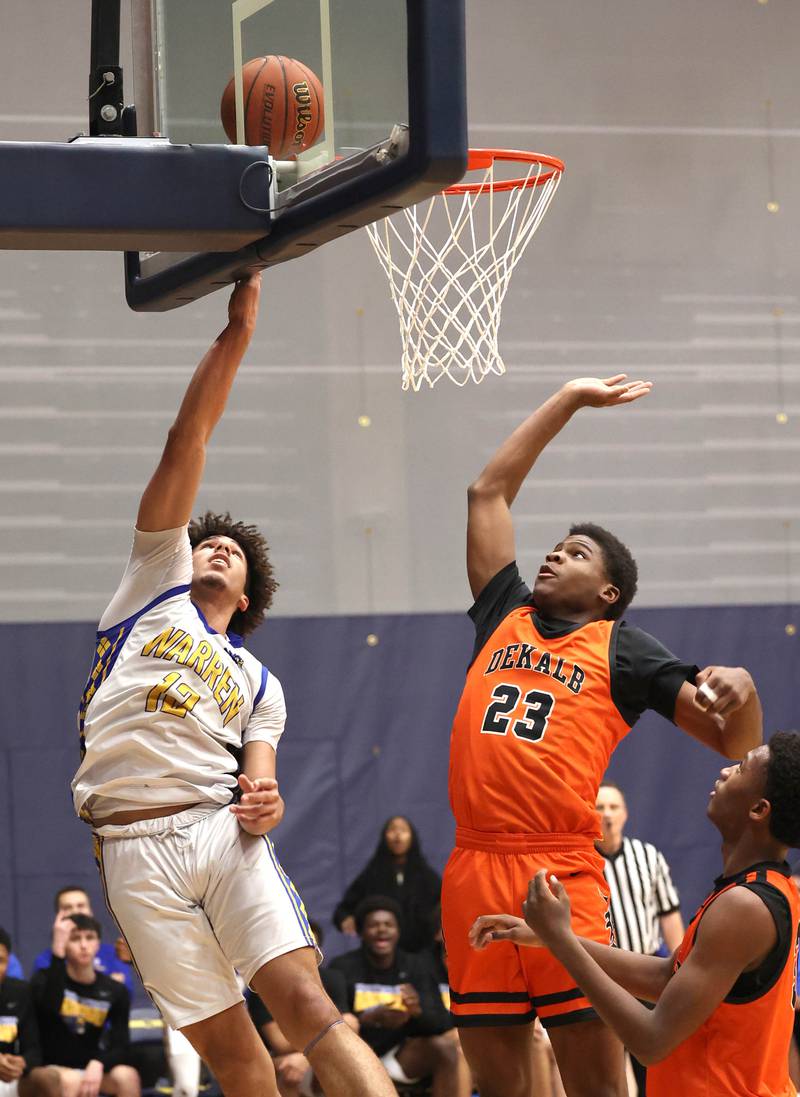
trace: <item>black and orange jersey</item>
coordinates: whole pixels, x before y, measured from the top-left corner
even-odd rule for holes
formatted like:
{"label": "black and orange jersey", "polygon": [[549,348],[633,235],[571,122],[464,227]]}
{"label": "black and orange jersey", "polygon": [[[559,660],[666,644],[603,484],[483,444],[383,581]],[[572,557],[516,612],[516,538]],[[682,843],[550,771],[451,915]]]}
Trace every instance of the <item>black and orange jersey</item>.
{"label": "black and orange jersey", "polygon": [[543,619],[532,604],[531,593],[512,562],[491,580],[470,611],[477,633],[475,651],[455,718],[451,737],[450,798],[457,825],[474,831],[572,836],[590,842],[601,836],[594,800],[612,751],[645,709],[652,708],[671,719],[682,682],[693,679],[698,667],[681,662],[649,635],[622,622],[598,621],[583,625]]}
{"label": "black and orange jersey", "polygon": [[781,1097],[793,1097],[797,1093],[788,1073],[789,1046],[793,1028],[800,900],[787,864],[767,862],[755,865],[732,877],[718,879],[713,890],[692,920],[674,958],[675,971],[685,962],[695,943],[700,922],[711,904],[731,888],[743,885],[758,895],[770,910],[777,932],[777,943],[758,968],[741,974],[730,992],[703,1025],[677,1047],[665,1060],[648,1068],[647,1087],[651,1097]]}

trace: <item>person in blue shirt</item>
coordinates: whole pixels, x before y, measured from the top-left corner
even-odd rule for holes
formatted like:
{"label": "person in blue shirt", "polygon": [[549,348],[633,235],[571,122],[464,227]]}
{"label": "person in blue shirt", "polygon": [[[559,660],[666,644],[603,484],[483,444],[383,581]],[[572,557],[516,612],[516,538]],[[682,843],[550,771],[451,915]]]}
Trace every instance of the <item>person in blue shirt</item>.
{"label": "person in blue shirt", "polygon": [[[132,971],[130,962],[124,962],[119,953],[127,956],[127,948],[121,939],[114,945],[106,942],[102,942],[94,961],[95,970],[125,984],[129,992],[133,991]],[[59,889],[54,900],[54,910],[60,921],[74,914],[81,914],[94,917],[89,896],[84,889],[76,885],[70,885]],[[53,949],[49,948],[42,951],[34,961],[33,972],[50,968]]]}

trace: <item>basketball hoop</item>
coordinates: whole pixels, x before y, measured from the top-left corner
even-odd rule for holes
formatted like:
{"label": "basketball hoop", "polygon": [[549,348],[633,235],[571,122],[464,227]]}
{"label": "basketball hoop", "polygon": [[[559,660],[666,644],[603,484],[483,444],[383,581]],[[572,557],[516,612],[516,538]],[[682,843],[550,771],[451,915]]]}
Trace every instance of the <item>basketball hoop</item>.
{"label": "basketball hoop", "polygon": [[[564,166],[560,160],[535,153],[493,149],[476,149],[469,152],[468,172],[483,171],[482,179],[453,185],[427,201],[367,227],[377,257],[389,279],[392,298],[398,311],[403,345],[403,388],[418,391],[424,381],[432,387],[445,374],[458,385],[506,372],[498,347],[501,310],[511,275],[544,216],[560,182]],[[523,164],[523,173],[514,178],[500,178],[494,170],[498,161]]]}

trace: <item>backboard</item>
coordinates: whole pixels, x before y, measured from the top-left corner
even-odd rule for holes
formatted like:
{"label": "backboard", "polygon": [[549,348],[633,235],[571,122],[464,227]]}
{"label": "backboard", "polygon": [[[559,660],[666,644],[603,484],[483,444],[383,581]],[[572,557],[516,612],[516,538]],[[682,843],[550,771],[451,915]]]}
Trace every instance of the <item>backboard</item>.
{"label": "backboard", "polygon": [[246,64],[253,59],[276,54],[298,60],[320,78],[324,101],[324,128],[315,144],[292,159],[274,160],[264,146],[262,181],[263,235],[237,252],[126,252],[126,292],[131,308],[158,311],[179,306],[234,280],[240,274],[301,256],[327,241],[415,203],[461,178],[466,170],[467,143],[463,0],[131,0],[137,136],[168,138],[172,144],[229,144],[219,113],[223,91],[234,78],[237,144],[245,144]]}

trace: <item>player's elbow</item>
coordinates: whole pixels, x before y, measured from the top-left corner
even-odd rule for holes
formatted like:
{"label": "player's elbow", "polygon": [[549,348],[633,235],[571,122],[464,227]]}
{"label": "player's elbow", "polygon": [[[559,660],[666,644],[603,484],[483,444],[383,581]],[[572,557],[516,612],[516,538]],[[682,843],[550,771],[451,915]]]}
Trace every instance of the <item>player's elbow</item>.
{"label": "player's elbow", "polygon": [[641,1041],[637,1041],[635,1047],[633,1042],[629,1045],[628,1049],[643,1066],[650,1067],[666,1059],[673,1050],[676,1045],[674,1040],[669,1039],[667,1035],[662,1033],[652,1033],[644,1037]]}
{"label": "player's elbow", "polygon": [[503,485],[494,478],[487,477],[484,473],[467,488],[468,507],[478,506],[504,496]]}
{"label": "player's elbow", "polygon": [[182,462],[188,455],[201,456],[205,453],[207,440],[206,433],[199,423],[183,420],[179,417],[169,429],[163,455],[168,459],[173,456],[178,457]]}

